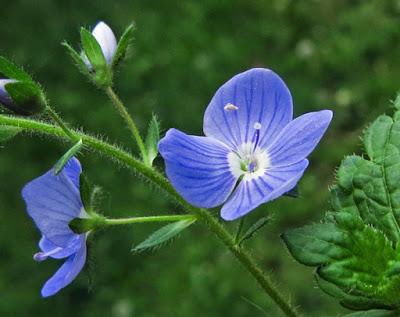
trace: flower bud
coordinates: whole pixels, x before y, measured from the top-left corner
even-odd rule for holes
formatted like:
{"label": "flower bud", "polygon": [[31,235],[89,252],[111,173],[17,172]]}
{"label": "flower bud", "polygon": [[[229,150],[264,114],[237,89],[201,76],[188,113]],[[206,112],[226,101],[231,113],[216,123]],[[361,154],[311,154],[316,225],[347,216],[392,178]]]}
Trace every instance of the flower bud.
{"label": "flower bud", "polygon": [[104,56],[108,65],[111,63],[117,48],[117,41],[115,36],[113,32],[109,26],[103,22],[101,20],[95,27],[92,32],[93,36],[95,37],[101,48]]}
{"label": "flower bud", "polygon": [[13,101],[11,97],[5,88],[5,85],[11,83],[17,82],[16,80],[12,79],[0,79],[0,104],[4,105],[7,108],[11,108],[13,105]]}
{"label": "flower bud", "polygon": [[42,91],[36,83],[28,81],[23,81],[12,79],[0,79],[0,104],[9,110],[17,114],[27,116],[36,114],[41,112],[45,109],[46,105],[45,98]]}
{"label": "flower bud", "polygon": [[[101,21],[95,27],[92,32],[93,37],[95,38],[98,43],[100,47],[104,57],[107,65],[111,64],[114,56],[117,49],[117,41],[115,35],[111,29],[108,25]],[[89,68],[93,67],[90,62],[86,55],[84,57],[84,61]]]}

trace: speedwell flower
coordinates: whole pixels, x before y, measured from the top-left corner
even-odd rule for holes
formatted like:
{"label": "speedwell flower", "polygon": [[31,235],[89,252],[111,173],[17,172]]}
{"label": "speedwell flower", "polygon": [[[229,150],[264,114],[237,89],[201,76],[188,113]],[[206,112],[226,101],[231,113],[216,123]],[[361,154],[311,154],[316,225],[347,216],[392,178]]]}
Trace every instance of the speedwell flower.
{"label": "speedwell flower", "polygon": [[41,292],[43,297],[47,297],[53,295],[72,282],[82,269],[86,260],[86,234],[76,234],[70,229],[69,224],[74,218],[86,218],[86,214],[81,200],[79,188],[79,179],[82,171],[80,163],[76,158],[72,158],[66,165],[60,174],[55,175],[54,169],[27,184],[22,190],[22,194],[27,206],[27,212],[32,218],[42,235],[39,245],[41,252],[36,253],[33,258],[37,261],[45,261],[48,257],[56,259],[66,259],[64,263],[61,267],[44,285]]}
{"label": "speedwell flower", "polygon": [[[111,28],[107,24],[101,21],[93,28],[92,34],[97,41],[101,48],[103,54],[106,61],[107,65],[111,64],[114,56],[117,49],[117,41],[115,36]],[[90,69],[92,66],[86,56],[85,56],[84,61]]]}
{"label": "speedwell flower", "polygon": [[170,129],[159,144],[159,150],[165,161],[167,175],[175,188],[188,202],[198,207],[211,208],[223,204],[221,215],[225,220],[233,220],[248,213],[259,205],[275,199],[294,188],[308,166],[307,157],[316,146],[326,130],[332,118],[332,112],[328,110],[308,113],[293,120],[292,98],[287,87],[280,77],[270,70],[258,68],[249,70],[233,77],[216,92],[205,112],[203,129],[205,137],[188,135],[175,129]]}

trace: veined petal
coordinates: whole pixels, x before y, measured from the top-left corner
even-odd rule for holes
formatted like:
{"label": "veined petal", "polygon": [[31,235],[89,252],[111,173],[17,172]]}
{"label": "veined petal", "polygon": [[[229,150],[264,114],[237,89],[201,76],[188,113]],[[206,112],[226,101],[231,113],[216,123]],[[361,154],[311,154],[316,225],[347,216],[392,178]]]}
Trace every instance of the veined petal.
{"label": "veined petal", "polygon": [[53,243],[45,237],[43,236],[39,242],[39,246],[42,251],[39,255],[43,259],[43,257],[50,257],[56,259],[61,259],[69,256],[77,252],[80,247],[85,239],[85,234],[81,234],[79,235],[75,235],[75,239],[71,240],[69,245],[65,248],[61,248]]}
{"label": "veined petal", "polygon": [[87,240],[83,239],[81,246],[76,253],[72,254],[64,263],[56,273],[47,281],[43,287],[41,292],[43,297],[47,297],[51,296],[55,294],[72,282],[80,272],[85,264],[86,258],[86,241]]}
{"label": "veined petal", "polygon": [[45,174],[27,184],[22,191],[22,195],[25,201],[28,213],[44,236],[59,247],[67,247],[76,234],[70,229],[68,225],[71,220],[79,216],[83,207],[80,196],[79,190],[76,186],[76,181],[79,177],[80,171],[77,167],[76,159],[72,159],[65,167],[59,175],[55,175],[53,169],[49,171]]}
{"label": "veined petal", "polygon": [[274,166],[283,166],[292,164],[302,160],[310,154],[319,142],[328,127],[333,115],[332,111],[328,110],[323,110],[323,111],[307,113],[297,118],[288,124],[282,131],[271,146],[267,148],[267,152],[270,159],[270,164]]}
{"label": "veined petal", "polygon": [[272,142],[283,127],[287,125],[292,119],[292,99],[289,90],[281,78],[271,70],[259,68],[255,68],[237,75],[221,86],[212,99],[205,112],[203,129],[205,135],[217,139],[235,149],[244,143],[251,142],[254,134],[254,125],[260,123],[260,147],[264,146],[265,142]]}
{"label": "veined petal", "polygon": [[174,129],[170,129],[165,136],[159,143],[159,150],[165,161],[167,176],[175,188],[187,201],[195,206],[209,208],[217,206],[223,203],[232,191],[235,185],[237,178],[230,170],[227,157],[230,149],[219,141],[208,137],[191,136]]}
{"label": "veined petal", "polygon": [[117,48],[117,41],[113,32],[109,26],[105,23],[101,21],[95,27],[92,32],[93,36],[95,37],[101,48],[107,64],[110,64]]}
{"label": "veined petal", "polygon": [[273,167],[266,170],[264,175],[260,177],[247,180],[244,178],[223,206],[221,210],[221,217],[226,220],[234,220],[246,214],[260,205],[277,198],[292,189],[300,179],[308,165],[308,160],[305,159],[297,163],[288,166],[278,167]]}

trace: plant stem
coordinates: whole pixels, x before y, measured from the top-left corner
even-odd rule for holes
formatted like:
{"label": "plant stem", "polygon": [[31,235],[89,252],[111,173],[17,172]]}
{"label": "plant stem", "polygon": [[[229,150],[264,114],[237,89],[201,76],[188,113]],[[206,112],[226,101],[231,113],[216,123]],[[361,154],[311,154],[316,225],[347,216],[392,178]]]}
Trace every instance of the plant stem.
{"label": "plant stem", "polygon": [[194,220],[197,218],[193,215],[187,214],[189,215],[167,215],[157,216],[137,217],[125,218],[109,219],[105,219],[104,222],[105,225],[124,225],[136,223],[155,222],[172,222],[186,220]]}
{"label": "plant stem", "polygon": [[[80,132],[74,131],[73,134],[75,138],[81,138],[87,147],[124,164],[127,167],[140,174],[165,191],[168,195],[182,206],[188,212],[195,215],[201,221],[218,237],[239,261],[243,266],[255,279],[261,287],[288,317],[298,317],[299,315],[289,302],[276,288],[268,275],[266,275],[253,258],[244,248],[236,244],[235,239],[215,217],[207,210],[195,207],[186,202],[175,190],[169,181],[157,171],[146,165],[123,150],[106,142]],[[45,134],[60,138],[66,138],[62,129],[49,124],[34,120],[2,115],[0,115],[0,125],[19,127],[33,133]]]}
{"label": "plant stem", "polygon": [[120,115],[125,121],[134,139],[135,139],[141,153],[142,159],[145,164],[148,165],[147,152],[143,141],[141,137],[138,129],[136,125],[123,103],[118,96],[110,86],[104,89],[106,93],[112,102],[115,108]]}
{"label": "plant stem", "polygon": [[47,104],[46,111],[51,118],[55,121],[64,132],[71,140],[71,141],[75,142],[79,141],[79,138],[77,139],[75,134],[70,130],[58,114],[48,105]]}

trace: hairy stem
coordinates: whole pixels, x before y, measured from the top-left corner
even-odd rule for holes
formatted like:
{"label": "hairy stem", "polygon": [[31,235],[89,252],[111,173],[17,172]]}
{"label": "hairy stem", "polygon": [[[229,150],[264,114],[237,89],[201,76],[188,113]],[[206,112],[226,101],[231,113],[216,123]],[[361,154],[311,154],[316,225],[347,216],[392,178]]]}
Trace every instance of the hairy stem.
{"label": "hairy stem", "polygon": [[[185,208],[186,211],[194,215],[208,227],[225,245],[239,261],[244,267],[255,279],[261,287],[288,317],[298,317],[299,315],[290,303],[276,288],[270,278],[259,266],[251,255],[242,247],[236,244],[235,239],[216,218],[207,210],[195,207],[186,202],[175,190],[166,178],[158,172],[147,166],[127,152],[117,147],[96,138],[77,131],[73,132],[74,137],[82,139],[84,144],[89,148],[98,152],[112,159],[120,162],[132,170],[145,177],[167,193],[173,199]],[[15,117],[0,115],[0,125],[19,127],[29,132],[34,133],[43,134],[65,139],[66,136],[62,129],[49,124],[33,120]]]}
{"label": "hairy stem", "polygon": [[170,215],[154,216],[138,217],[122,218],[110,219],[108,218],[103,221],[104,225],[124,225],[136,223],[159,222],[172,222],[186,220],[195,220],[196,216],[188,214],[189,215]]}
{"label": "hairy stem", "polygon": [[106,93],[112,102],[115,108],[120,115],[125,121],[129,129],[139,148],[142,158],[143,162],[148,166],[147,152],[143,141],[141,137],[138,129],[136,125],[123,103],[118,96],[110,86],[104,89]]}

